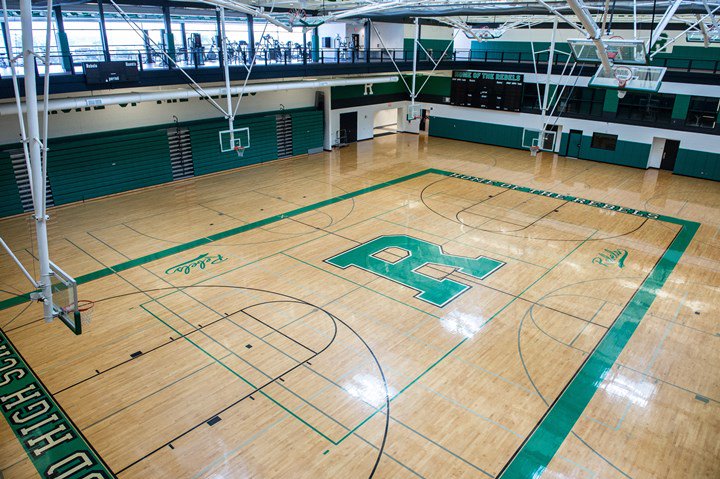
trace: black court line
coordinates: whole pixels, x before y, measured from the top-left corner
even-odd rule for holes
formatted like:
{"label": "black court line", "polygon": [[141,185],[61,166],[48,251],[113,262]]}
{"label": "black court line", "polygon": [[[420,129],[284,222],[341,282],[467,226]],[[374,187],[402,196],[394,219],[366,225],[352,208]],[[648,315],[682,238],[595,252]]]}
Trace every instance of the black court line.
{"label": "black court line", "polygon": [[[429,188],[443,181],[454,178],[455,177],[446,177],[429,184],[424,187],[420,194],[420,200],[428,209],[437,215],[448,220],[472,229],[478,231],[530,240],[561,241],[578,241],[577,239],[561,238],[551,238],[526,236],[511,234],[512,232],[506,232],[491,230],[487,230],[460,222],[450,217],[444,215],[431,207],[427,202],[425,198],[425,191]],[[649,218],[644,218],[637,227],[629,231],[613,236],[597,238],[592,238],[587,241],[605,241],[630,235],[636,232],[647,222]],[[568,222],[570,226],[577,227],[580,226]],[[502,221],[495,218],[491,218],[498,221]]]}
{"label": "black court line", "polygon": [[[545,398],[534,383],[529,373],[526,368],[526,374],[537,393],[545,404],[549,406],[529,433],[525,437],[521,443],[505,464],[496,477],[501,477],[502,475],[542,423],[558,401],[563,395],[572,382],[585,365],[596,352],[599,346],[610,332],[629,305],[640,289],[637,289],[633,295],[628,300],[623,308],[618,314],[611,324],[596,343],[590,353],[586,355],[574,372],[554,399],[551,404],[548,404]],[[663,255],[660,255],[645,276],[641,284],[645,283],[663,257]],[[683,229],[681,227],[676,233],[666,248],[666,252]],[[522,359],[520,340],[520,331],[521,321],[518,331],[518,349]]]}
{"label": "black court line", "polygon": [[[432,264],[427,264],[422,267],[444,274],[444,276],[437,279],[443,279],[450,278],[454,276],[460,283],[464,283],[468,282],[494,291],[511,297],[543,308],[548,309],[567,316],[581,321],[590,324],[607,329],[608,327],[602,325],[564,311],[522,297],[513,293],[508,292],[481,282],[477,279],[456,269],[448,273],[436,267]],[[402,259],[399,256],[386,250],[382,250],[387,254]]]}
{"label": "black court line", "polygon": [[308,224],[301,221],[295,218],[288,218],[290,220],[311,228],[321,231],[330,235],[336,236],[345,240],[359,244],[363,244],[358,241],[344,236],[337,233],[338,232],[329,231],[323,228]]}

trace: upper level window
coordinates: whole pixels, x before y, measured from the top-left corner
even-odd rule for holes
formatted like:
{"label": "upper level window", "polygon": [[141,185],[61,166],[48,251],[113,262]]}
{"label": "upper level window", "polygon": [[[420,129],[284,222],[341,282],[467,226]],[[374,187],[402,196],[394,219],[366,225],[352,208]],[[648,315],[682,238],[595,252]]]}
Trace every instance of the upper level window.
{"label": "upper level window", "polygon": [[650,93],[628,92],[625,97],[619,100],[617,115],[618,119],[632,120],[645,123],[670,123],[674,101],[674,95],[670,95],[654,93]]}
{"label": "upper level window", "polygon": [[720,99],[707,97],[693,96],[690,101],[688,112],[685,123],[688,126],[711,129],[715,128],[720,110]]}

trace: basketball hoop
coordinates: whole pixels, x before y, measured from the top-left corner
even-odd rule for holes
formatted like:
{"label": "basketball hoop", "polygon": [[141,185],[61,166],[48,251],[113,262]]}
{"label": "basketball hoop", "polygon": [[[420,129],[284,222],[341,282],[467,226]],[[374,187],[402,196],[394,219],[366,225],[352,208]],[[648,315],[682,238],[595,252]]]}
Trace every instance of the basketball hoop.
{"label": "basketball hoop", "polygon": [[236,153],[237,153],[238,157],[243,157],[244,155],[245,147],[238,145],[233,148]]}
{"label": "basketball hoop", "polygon": [[540,147],[537,145],[532,145],[534,146],[530,146],[530,153],[532,157],[536,157],[539,151],[540,151]]}
{"label": "basketball hoop", "polygon": [[479,30],[478,36],[482,39],[487,40],[494,38],[492,31],[487,27],[484,27]]}
{"label": "basketball hoop", "polygon": [[[617,57],[620,52],[616,49],[606,45],[606,51],[607,55],[610,60],[613,60]],[[610,36],[609,40],[621,40],[625,39],[623,37],[618,35],[615,35],[611,37]]]}
{"label": "basketball hoop", "polygon": [[617,81],[619,89],[624,89],[627,84],[633,77],[633,72],[631,68],[624,66],[617,66],[614,70],[614,75]]}
{"label": "basketball hoop", "polygon": [[[83,325],[89,325],[91,322],[94,309],[95,302],[88,300],[77,300],[77,308],[76,312],[81,315],[80,316]],[[69,306],[62,309],[66,313],[73,314],[74,306]]]}
{"label": "basketball hoop", "polygon": [[305,23],[304,21],[307,16],[306,12],[302,9],[294,9],[290,11],[290,26],[294,26],[295,22],[299,19],[302,24],[306,24]]}

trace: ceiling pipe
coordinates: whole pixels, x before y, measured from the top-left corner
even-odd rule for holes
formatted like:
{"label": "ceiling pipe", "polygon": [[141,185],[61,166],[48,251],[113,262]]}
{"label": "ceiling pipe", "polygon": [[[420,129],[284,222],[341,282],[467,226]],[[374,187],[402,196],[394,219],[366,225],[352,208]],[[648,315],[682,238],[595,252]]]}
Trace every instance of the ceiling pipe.
{"label": "ceiling pipe", "polygon": [[[140,93],[136,92],[132,93],[58,99],[52,99],[48,101],[48,109],[53,110],[61,110],[144,102],[178,99],[186,99],[199,98],[205,96],[191,89],[172,90]],[[341,86],[360,85],[380,83],[391,83],[399,81],[399,76],[383,76],[290,82],[250,84],[243,89],[239,86],[230,88],[231,94],[252,93]],[[0,116],[17,115],[17,106],[13,103],[0,104]],[[225,87],[214,87],[203,90],[209,95],[227,95]],[[42,104],[38,104],[39,109],[42,110]]]}
{"label": "ceiling pipe", "polygon": [[262,19],[289,32],[292,32],[292,26],[282,23],[272,16],[268,14],[261,8],[256,8],[239,2],[234,0],[202,0],[202,3],[208,4],[237,11],[243,13],[249,14]]}
{"label": "ceiling pipe", "polygon": [[605,73],[609,75],[612,74],[612,66],[608,57],[606,49],[601,39],[602,37],[602,32],[588,11],[582,0],[568,0],[567,2],[574,13],[583,25],[587,33],[588,38],[590,38],[597,47],[598,56],[603,66]]}

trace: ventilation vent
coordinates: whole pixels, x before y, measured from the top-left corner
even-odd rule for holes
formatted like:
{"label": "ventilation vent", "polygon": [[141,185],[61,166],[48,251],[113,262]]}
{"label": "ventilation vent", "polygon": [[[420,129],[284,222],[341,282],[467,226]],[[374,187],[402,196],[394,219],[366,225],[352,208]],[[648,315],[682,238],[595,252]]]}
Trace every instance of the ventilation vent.
{"label": "ventilation vent", "polygon": [[194,176],[194,169],[190,136],[188,128],[174,127],[167,130],[173,180],[177,180]]}

